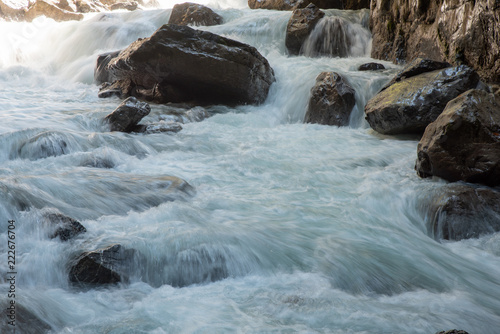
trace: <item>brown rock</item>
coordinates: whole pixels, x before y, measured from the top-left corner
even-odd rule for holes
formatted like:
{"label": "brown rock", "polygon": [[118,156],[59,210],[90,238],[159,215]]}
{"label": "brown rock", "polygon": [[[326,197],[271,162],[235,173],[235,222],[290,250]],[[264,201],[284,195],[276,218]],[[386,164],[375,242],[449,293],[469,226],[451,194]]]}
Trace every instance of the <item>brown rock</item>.
{"label": "brown rock", "polygon": [[168,23],[171,24],[183,25],[206,26],[210,26],[222,24],[223,20],[221,16],[217,14],[211,9],[205,6],[193,3],[186,2],[182,4],[177,4],[173,7],[170,18]]}
{"label": "brown rock", "polygon": [[[110,77],[119,79],[112,85],[113,93],[121,91],[122,96],[134,96],[159,103],[196,101],[198,105],[222,103],[227,104],[262,103],[267,96],[270,86],[274,81],[274,72],[265,58],[253,47],[206,31],[196,30],[186,26],[164,25],[155,32],[150,38],[140,39],[132,44],[109,62],[105,69]],[[110,87],[106,87],[101,93],[108,95]]]}
{"label": "brown rock", "polygon": [[0,18],[2,18],[8,20],[13,20],[17,21],[20,20],[24,20],[25,16],[25,11],[26,9],[29,5],[29,1],[26,0],[24,3],[20,2],[21,3],[17,3],[17,7],[14,3],[7,2],[5,4],[4,1],[0,0]]}
{"label": "brown rock", "polygon": [[422,133],[428,124],[432,122],[441,114],[447,103],[462,93],[477,86],[479,82],[479,78],[476,72],[465,66],[459,66],[420,74],[395,83],[369,100],[365,107],[366,120],[374,130],[383,134],[399,134]]}
{"label": "brown rock", "polygon": [[423,136],[418,145],[418,158],[416,164],[417,173],[422,177],[437,176],[450,181],[457,181],[461,180],[474,183],[480,183],[491,186],[500,186],[500,99],[494,95],[481,90],[471,90],[449,102],[442,114],[431,124],[427,127]]}
{"label": "brown rock", "polygon": [[110,131],[132,132],[142,118],[149,114],[151,110],[149,105],[147,103],[138,101],[135,97],[129,97],[121,103],[112,113],[105,117],[104,121],[110,124]]}
{"label": "brown rock", "polygon": [[39,16],[45,16],[52,19],[56,21],[83,20],[83,15],[79,13],[75,13],[64,10],[58,7],[53,4],[40,0],[38,0],[30,7],[26,13],[25,17],[26,21],[31,21]]}
{"label": "brown rock", "polygon": [[451,0],[419,1],[415,4],[404,0],[378,0],[372,1],[370,23],[373,36],[372,51],[373,58],[395,61],[399,63],[407,62],[416,57],[423,57],[448,62],[456,65],[465,64],[475,69],[485,82],[500,82],[500,3],[495,0],[474,1],[464,0]]}
{"label": "brown rock", "polygon": [[433,198],[429,208],[430,226],[431,232],[436,239],[457,240],[472,238],[476,238],[483,235],[500,231],[500,192],[494,190],[490,188],[476,188],[472,186],[452,184],[441,189]]}
{"label": "brown rock", "polygon": [[338,73],[332,72],[322,72],[316,79],[316,84],[311,90],[311,96],[309,102],[308,109],[305,118],[305,123],[315,123],[327,125],[344,126],[349,124],[349,118],[352,110],[355,104],[355,91]]}
{"label": "brown rock", "polygon": [[72,218],[59,213],[50,212],[43,215],[43,219],[50,224],[53,231],[50,236],[51,239],[58,237],[62,241],[66,241],[73,238],[82,233],[86,233],[86,228],[79,222]]}
{"label": "brown rock", "polygon": [[300,52],[303,44],[320,19],[326,14],[313,4],[309,4],[305,9],[295,9],[287,25],[285,44],[290,54],[294,55],[298,55]]}

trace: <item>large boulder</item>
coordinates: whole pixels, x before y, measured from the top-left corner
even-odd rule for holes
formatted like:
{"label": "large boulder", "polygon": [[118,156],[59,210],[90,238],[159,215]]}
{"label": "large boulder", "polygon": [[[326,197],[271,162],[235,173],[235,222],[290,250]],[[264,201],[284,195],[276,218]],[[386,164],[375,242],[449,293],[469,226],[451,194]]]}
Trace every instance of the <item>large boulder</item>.
{"label": "large boulder", "polygon": [[69,274],[69,281],[76,284],[83,285],[98,285],[115,284],[128,281],[134,262],[136,250],[128,249],[119,244],[115,244],[108,247],[81,254],[74,262],[71,266]]}
{"label": "large boulder", "polygon": [[371,4],[370,23],[373,36],[372,51],[371,55],[374,58],[404,63],[418,56],[449,62],[456,65],[464,64],[474,68],[485,82],[500,82],[500,2],[495,0],[472,1],[464,0],[409,1],[404,0],[373,0]]}
{"label": "large boulder", "polygon": [[206,31],[196,30],[186,26],[164,25],[155,32],[151,37],[137,40],[111,60],[105,68],[109,76],[118,80],[111,87],[112,93],[119,93],[122,97],[133,96],[158,103],[177,102],[194,102],[198,104],[261,104],[266,98],[271,84],[275,81],[274,72],[265,58],[253,47]]}
{"label": "large boulder", "polygon": [[372,128],[381,134],[396,134],[423,133],[427,125],[434,121],[441,113],[448,102],[467,90],[477,88],[479,81],[479,76],[474,70],[466,66],[458,66],[416,75],[397,82],[385,89],[369,100],[365,107],[366,119]]}
{"label": "large boulder", "polygon": [[344,9],[349,10],[370,9],[370,0],[248,0],[248,4],[251,9],[262,9],[285,10],[293,10],[298,8],[302,8],[306,7],[310,3],[311,3],[320,8],[329,9]]}
{"label": "large boulder", "polygon": [[457,181],[461,180],[473,183],[480,183],[491,186],[500,186],[500,98],[494,95],[481,90],[471,90],[449,102],[446,108],[438,118],[426,128],[425,132],[418,145],[418,156],[416,164],[417,173],[422,177],[437,176],[450,181]]}
{"label": "large boulder", "polygon": [[56,21],[82,20],[84,16],[80,13],[76,13],[65,10],[58,7],[52,3],[41,0],[37,0],[31,7],[29,7],[25,15],[26,21],[31,21],[39,16],[44,16],[52,19]]}
{"label": "large boulder", "polygon": [[223,18],[211,9],[205,6],[198,4],[186,2],[182,4],[177,4],[173,7],[168,24],[185,25],[206,26],[210,26],[222,24]]}
{"label": "large boulder", "polygon": [[325,125],[345,126],[349,124],[349,118],[352,110],[355,104],[355,91],[338,73],[332,72],[322,72],[316,79],[316,84],[312,89],[307,112],[305,116],[305,123],[317,123]]}
{"label": "large boulder", "polygon": [[432,199],[428,214],[431,233],[436,239],[459,240],[470,238],[476,238],[483,235],[500,231],[500,192],[494,190],[490,188],[477,188],[466,185],[458,185],[454,184],[443,188]]}
{"label": "large boulder", "polygon": [[134,97],[129,97],[121,103],[113,112],[105,117],[104,121],[110,125],[110,131],[132,132],[141,120],[150,113],[151,109],[147,103],[139,101]]}
{"label": "large boulder", "polygon": [[288,22],[286,32],[285,43],[289,53],[293,55],[297,55],[300,53],[302,46],[309,35],[319,21],[324,17],[325,13],[313,4],[309,4],[306,8],[294,10],[292,15]]}

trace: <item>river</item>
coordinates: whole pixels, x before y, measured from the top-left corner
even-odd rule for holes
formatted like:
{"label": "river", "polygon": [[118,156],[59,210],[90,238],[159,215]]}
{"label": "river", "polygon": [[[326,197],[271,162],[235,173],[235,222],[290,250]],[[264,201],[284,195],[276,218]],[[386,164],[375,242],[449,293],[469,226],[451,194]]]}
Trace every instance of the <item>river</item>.
{"label": "river", "polygon": [[[117,50],[142,37],[147,37],[168,20],[173,2],[163,2],[161,8],[138,11],[87,14],[82,22],[57,22],[40,18],[31,23],[0,22],[0,227],[1,299],[7,299],[8,220],[15,220],[16,302],[50,325],[52,334],[115,333],[428,333],[456,328],[476,334],[496,334],[500,325],[500,233],[458,242],[439,241],[431,237],[425,212],[428,196],[447,183],[438,179],[419,179],[414,170],[418,138],[382,136],[371,130],[364,119],[363,106],[401,68],[385,61],[386,71],[358,72],[358,66],[370,61],[371,35],[367,28],[368,11],[326,10],[327,16],[347,21],[355,40],[347,58],[288,56],[285,47],[285,27],[292,12],[250,10],[244,0],[207,2],[225,21],[224,25],[201,28],[255,46],[273,67],[277,79],[262,106],[208,106],[209,119],[185,124],[179,133],[131,134],[108,132],[100,120],[119,105],[119,98],[99,99],[92,75],[97,54]],[[68,281],[69,262],[78,254],[116,243],[136,250],[141,256],[141,264],[128,282],[107,288],[79,289]],[[303,123],[311,87],[321,71],[335,71],[346,77],[356,91],[356,102],[349,126],[340,128]],[[41,217],[50,212],[59,212],[79,220],[88,232],[68,242],[48,238],[50,228]],[[172,175],[188,182],[195,192],[169,202],[160,192],[159,178]],[[143,121],[158,119],[169,107],[152,104],[152,112]],[[224,279],[211,279],[221,267]]]}

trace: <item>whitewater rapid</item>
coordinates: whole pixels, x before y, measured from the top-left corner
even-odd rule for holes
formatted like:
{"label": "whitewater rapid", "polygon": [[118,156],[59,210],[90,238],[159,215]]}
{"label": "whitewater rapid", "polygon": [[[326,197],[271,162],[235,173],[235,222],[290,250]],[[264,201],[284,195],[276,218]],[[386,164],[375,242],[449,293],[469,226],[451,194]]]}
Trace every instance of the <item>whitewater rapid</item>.
{"label": "whitewater rapid", "polygon": [[[0,221],[0,264],[2,300],[7,298],[7,220],[16,220],[16,301],[52,327],[51,333],[427,333],[456,328],[482,334],[497,333],[500,322],[500,233],[452,243],[430,238],[424,209],[431,194],[447,183],[438,179],[420,179],[414,171],[417,138],[382,136],[369,129],[363,114],[364,105],[400,68],[385,61],[386,71],[358,72],[358,66],[371,61],[367,11],[327,10],[327,20],[340,19],[351,24],[347,31],[357,36],[349,58],[287,56],[284,31],[291,13],[248,9],[245,1],[204,1],[225,19],[224,25],[200,28],[253,45],[268,59],[277,77],[266,101],[260,106],[208,106],[211,117],[203,121],[183,124],[181,132],[144,135],[109,132],[100,120],[119,105],[119,98],[99,99],[92,75],[97,54],[122,49],[138,38],[149,36],[168,20],[173,2],[162,3],[163,8],[129,12],[88,14],[83,21],[58,23],[41,17],[32,23],[0,22]],[[117,243],[140,252],[142,261],[127,283],[107,288],[80,290],[68,282],[68,264],[75,255]],[[356,104],[348,127],[341,128],[303,123],[311,87],[321,71],[335,71],[346,77],[356,91]],[[42,223],[44,213],[59,212],[79,220],[88,231],[68,243],[49,238],[50,227]],[[186,180],[195,189],[191,195],[172,198],[159,192],[165,175]],[[227,278],[212,282],[205,274],[223,266]],[[169,106],[152,105],[152,112],[144,121],[157,119]]]}

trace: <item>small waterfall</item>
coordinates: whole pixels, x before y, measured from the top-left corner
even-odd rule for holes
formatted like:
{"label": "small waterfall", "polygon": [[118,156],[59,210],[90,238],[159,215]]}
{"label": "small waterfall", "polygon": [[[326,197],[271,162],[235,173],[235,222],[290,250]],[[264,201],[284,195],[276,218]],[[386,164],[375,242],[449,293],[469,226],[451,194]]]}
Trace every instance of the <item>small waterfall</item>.
{"label": "small waterfall", "polygon": [[301,51],[305,55],[311,57],[325,56],[338,57],[358,57],[369,56],[371,45],[371,34],[367,27],[363,26],[362,22],[358,23],[353,22],[341,16],[327,16],[320,20],[306,40]]}

